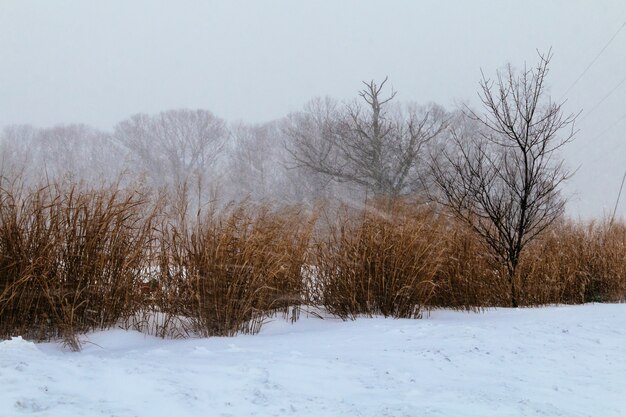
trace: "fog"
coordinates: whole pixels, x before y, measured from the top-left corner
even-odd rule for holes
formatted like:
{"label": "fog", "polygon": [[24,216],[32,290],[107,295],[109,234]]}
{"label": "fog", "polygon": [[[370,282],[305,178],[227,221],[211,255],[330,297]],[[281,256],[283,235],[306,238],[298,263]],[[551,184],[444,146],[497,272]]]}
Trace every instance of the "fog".
{"label": "fog", "polygon": [[[231,126],[272,122],[300,110],[313,97],[330,95],[340,101],[355,99],[365,80],[383,80],[387,75],[399,102],[437,103],[452,112],[462,104],[478,107],[477,92],[482,70],[488,78],[508,62],[519,68],[536,63],[538,50],[554,52],[547,83],[553,100],[566,100],[565,111],[579,113],[576,139],[562,151],[568,167],[576,172],[564,189],[570,200],[566,210],[574,217],[600,217],[612,211],[626,167],[626,19],[626,3],[622,0],[586,1],[320,1],[312,2],[276,1],[169,2],[163,1],[118,1],[96,2],[72,1],[0,1],[0,128],[23,123],[46,129],[61,124],[84,124],[110,135],[121,122],[140,112],[150,115],[173,109],[206,109]],[[617,212],[626,214],[626,197]],[[237,143],[232,133],[226,147]],[[284,184],[274,185],[276,189],[285,190]]]}

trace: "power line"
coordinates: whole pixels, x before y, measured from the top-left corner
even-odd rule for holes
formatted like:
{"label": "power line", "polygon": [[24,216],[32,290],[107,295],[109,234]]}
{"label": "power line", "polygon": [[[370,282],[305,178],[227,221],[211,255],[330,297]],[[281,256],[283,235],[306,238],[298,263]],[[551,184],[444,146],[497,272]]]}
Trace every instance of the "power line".
{"label": "power line", "polygon": [[[624,114],[614,122],[598,134],[582,145],[577,149],[577,154],[587,150],[592,146],[596,144],[596,140],[598,139],[606,133],[611,130],[626,118],[626,114]],[[602,156],[596,156],[587,162],[595,162]],[[613,149],[617,146],[613,146],[612,150]]]}
{"label": "power line", "polygon": [[588,111],[580,121],[581,123],[591,114],[607,99],[625,82],[626,82],[626,77],[624,77],[621,81],[606,94],[601,100]]}
{"label": "power line", "polygon": [[563,94],[561,99],[567,95],[571,90],[583,77],[595,63],[608,47],[626,25],[626,20],[619,28],[590,63],[578,77]]}
{"label": "power line", "polygon": [[622,193],[623,188],[626,181],[626,171],[625,171],[623,176],[618,195],[615,206],[613,212],[610,222],[610,225],[612,225],[614,221],[616,216],[619,203]]}
{"label": "power line", "polygon": [[626,119],[626,114],[625,114],[617,120],[599,134],[592,139],[591,141],[593,142],[597,139],[599,138],[612,129],[623,120]]}

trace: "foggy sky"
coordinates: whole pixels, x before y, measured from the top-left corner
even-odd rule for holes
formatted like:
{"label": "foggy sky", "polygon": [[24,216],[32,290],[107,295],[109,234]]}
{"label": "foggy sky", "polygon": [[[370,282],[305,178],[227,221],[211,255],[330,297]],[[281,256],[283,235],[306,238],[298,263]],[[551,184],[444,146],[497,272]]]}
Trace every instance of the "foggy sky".
{"label": "foggy sky", "polygon": [[[459,103],[477,104],[476,94],[481,69],[489,76],[509,61],[517,67],[536,63],[536,50],[555,52],[548,81],[553,99],[567,99],[566,110],[580,111],[577,139],[564,151],[568,167],[577,170],[565,191],[570,198],[569,213],[575,216],[599,216],[612,211],[626,163],[626,81],[602,103],[593,108],[626,77],[626,27],[622,30],[580,81],[564,94],[626,20],[626,0],[554,1],[353,1],[154,1],[36,1],[0,0],[0,126],[25,122],[42,127],[63,123],[84,123],[104,129],[137,112],[153,113],[174,108],[204,108],[229,121],[261,122],[279,118],[297,109],[314,96],[329,95],[341,99],[353,98],[361,87],[360,81],[388,77],[400,101],[436,102],[450,108]],[[617,213],[626,216],[626,195]]]}

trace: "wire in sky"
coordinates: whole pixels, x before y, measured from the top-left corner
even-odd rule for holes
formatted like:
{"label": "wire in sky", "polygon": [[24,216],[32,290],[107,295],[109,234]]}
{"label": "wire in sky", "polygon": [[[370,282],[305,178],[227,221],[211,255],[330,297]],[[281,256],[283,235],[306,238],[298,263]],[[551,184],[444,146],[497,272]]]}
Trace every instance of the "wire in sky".
{"label": "wire in sky", "polygon": [[[591,146],[596,144],[596,140],[598,139],[611,130],[626,118],[626,114],[624,114],[614,122],[612,123],[598,134],[592,138],[584,144],[578,149],[578,153],[586,150]],[[597,158],[596,158],[593,159],[594,163]]]}
{"label": "wire in sky", "polygon": [[[580,154],[587,150],[589,147],[596,144],[596,140],[612,129],[625,119],[626,119],[626,113],[622,116],[597,135],[590,140],[577,150],[577,154]],[[590,160],[588,157],[586,163],[591,165],[597,162],[601,158],[605,158],[606,151],[610,154],[614,152],[620,145],[623,145],[623,142],[616,142],[607,150],[605,150],[604,154],[593,157]]]}
{"label": "wire in sky", "polygon": [[620,187],[620,188],[615,206],[613,212],[610,222],[610,227],[613,224],[616,216],[619,203],[622,193],[623,189],[626,179],[626,170],[622,179],[622,181]]}
{"label": "wire in sky", "polygon": [[585,69],[578,77],[570,86],[565,92],[562,97],[565,97],[571,90],[583,77],[588,71],[595,63],[608,47],[626,25],[626,20],[618,29],[615,33],[609,40],[595,57]]}
{"label": "wire in sky", "polygon": [[612,129],[623,120],[626,119],[626,114],[625,113],[624,115],[610,125],[599,134],[592,139],[591,142],[595,142],[595,140],[599,138]]}
{"label": "wire in sky", "polygon": [[583,121],[591,114],[609,97],[625,82],[626,82],[626,77],[625,77],[614,87],[597,103],[588,111],[580,121],[581,122]]}

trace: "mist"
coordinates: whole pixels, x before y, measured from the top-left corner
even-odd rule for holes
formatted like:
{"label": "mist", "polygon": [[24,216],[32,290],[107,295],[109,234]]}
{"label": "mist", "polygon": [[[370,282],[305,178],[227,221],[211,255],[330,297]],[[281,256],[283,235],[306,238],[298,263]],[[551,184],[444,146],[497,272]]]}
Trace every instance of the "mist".
{"label": "mist", "polygon": [[[0,16],[0,123],[2,132],[2,175],[23,175],[34,181],[67,178],[89,182],[121,181],[153,187],[193,184],[204,193],[199,199],[208,199],[219,193],[226,199],[249,197],[304,202],[334,196],[359,201],[366,193],[362,188],[299,169],[287,148],[289,116],[303,111],[315,97],[330,97],[342,106],[356,101],[365,81],[389,79],[386,92],[395,92],[398,105],[439,105],[450,115],[465,107],[480,108],[477,92],[482,73],[489,77],[509,62],[516,68],[535,65],[538,51],[553,51],[547,83],[552,100],[565,102],[564,111],[578,115],[574,140],[562,149],[561,155],[572,174],[563,191],[568,198],[567,213],[574,218],[599,218],[612,214],[626,166],[626,140],[622,134],[626,121],[626,28],[626,3],[617,1],[494,2],[490,1],[400,2],[359,1],[300,3],[284,1],[184,2],[33,2],[3,1]],[[160,133],[158,123],[196,114],[213,123],[212,138],[202,152],[177,154],[180,147],[166,147],[167,137]],[[626,214],[624,198],[616,209],[619,216]],[[161,137],[163,146],[145,147]]]}

